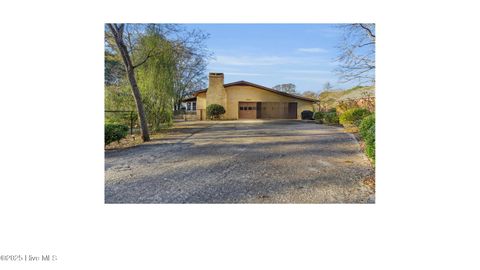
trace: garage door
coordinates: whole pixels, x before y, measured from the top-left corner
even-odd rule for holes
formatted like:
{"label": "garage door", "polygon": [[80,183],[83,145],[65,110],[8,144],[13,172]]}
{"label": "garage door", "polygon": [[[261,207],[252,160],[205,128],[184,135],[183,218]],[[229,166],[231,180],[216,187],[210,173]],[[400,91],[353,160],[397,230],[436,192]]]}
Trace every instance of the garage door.
{"label": "garage door", "polygon": [[257,117],[257,103],[255,102],[239,102],[239,119],[256,119]]}
{"label": "garage door", "polygon": [[267,119],[297,119],[297,102],[262,102],[260,106],[261,106],[261,113],[260,118]]}

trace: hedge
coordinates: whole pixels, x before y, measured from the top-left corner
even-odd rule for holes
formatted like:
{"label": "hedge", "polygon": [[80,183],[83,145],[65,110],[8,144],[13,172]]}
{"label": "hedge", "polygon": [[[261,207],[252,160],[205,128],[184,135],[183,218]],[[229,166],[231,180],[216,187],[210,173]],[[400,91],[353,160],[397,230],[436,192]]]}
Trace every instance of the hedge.
{"label": "hedge", "polygon": [[315,112],[313,118],[320,123],[327,124],[337,124],[339,123],[339,119],[338,116],[335,111],[331,111],[327,112]]}
{"label": "hedge", "polygon": [[326,114],[325,112],[323,119],[323,123],[328,124],[339,124],[339,118],[336,112],[327,112]]}
{"label": "hedge", "polygon": [[324,116],[324,112],[323,112],[318,111],[313,114],[313,119],[319,121],[321,121],[322,120]]}
{"label": "hedge", "polygon": [[375,118],[374,114],[369,116],[365,117],[361,122],[359,126],[359,132],[365,143],[365,151],[366,155],[374,161],[375,161]]}
{"label": "hedge", "polygon": [[127,125],[117,124],[106,123],[105,126],[105,145],[107,145],[115,141],[119,141],[127,136],[129,128]]}
{"label": "hedge", "polygon": [[372,113],[366,109],[360,108],[355,108],[347,110],[340,115],[339,120],[340,124],[344,125],[345,126],[352,126],[350,125],[359,126],[361,120]]}

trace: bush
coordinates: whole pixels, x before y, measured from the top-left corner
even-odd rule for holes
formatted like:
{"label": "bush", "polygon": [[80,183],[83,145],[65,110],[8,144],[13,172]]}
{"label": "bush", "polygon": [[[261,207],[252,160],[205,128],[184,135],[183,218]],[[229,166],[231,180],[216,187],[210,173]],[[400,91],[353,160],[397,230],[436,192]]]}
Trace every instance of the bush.
{"label": "bush", "polygon": [[330,112],[315,112],[313,118],[320,123],[327,124],[338,124],[339,122],[338,115],[335,113],[337,112],[328,111]]}
{"label": "bush", "polygon": [[309,110],[305,110],[301,112],[301,119],[304,120],[312,120],[313,118],[313,112]]}
{"label": "bush", "polygon": [[324,112],[317,111],[319,112],[315,112],[313,115],[313,119],[318,121],[322,121],[324,116]]}
{"label": "bush", "polygon": [[117,124],[112,124],[108,123],[106,124],[105,125],[105,145],[107,145],[115,141],[119,141],[127,136],[129,128],[127,125]]}
{"label": "bush", "polygon": [[374,161],[375,161],[375,118],[374,114],[369,116],[365,117],[361,122],[359,126],[359,132],[363,139],[365,143],[365,151],[366,155]]}
{"label": "bush", "polygon": [[219,119],[221,115],[225,114],[225,110],[224,107],[218,104],[212,104],[208,105],[206,110],[207,112],[207,117],[211,119]]}
{"label": "bush", "polygon": [[367,135],[367,133],[370,128],[375,126],[375,115],[373,114],[364,118],[361,122],[359,126],[359,132],[362,137],[366,137]]}
{"label": "bush", "polygon": [[328,124],[339,124],[339,118],[336,112],[326,112],[328,113],[324,113],[323,119],[323,123]]}
{"label": "bush", "polygon": [[369,115],[371,115],[371,112],[366,109],[360,108],[354,108],[348,110],[341,114],[339,120],[340,124],[344,125],[345,126],[352,125],[359,126],[359,125],[363,118],[364,118]]}

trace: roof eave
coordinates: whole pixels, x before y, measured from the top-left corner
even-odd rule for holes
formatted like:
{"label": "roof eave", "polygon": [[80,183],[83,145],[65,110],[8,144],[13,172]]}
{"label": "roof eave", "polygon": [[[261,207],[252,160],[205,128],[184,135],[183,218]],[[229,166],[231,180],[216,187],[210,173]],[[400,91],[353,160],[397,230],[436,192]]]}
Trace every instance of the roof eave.
{"label": "roof eave", "polygon": [[[313,99],[305,97],[295,95],[287,93],[267,87],[253,83],[246,81],[241,80],[243,81],[238,81],[230,83],[229,83],[222,85],[226,88],[231,86],[246,85],[259,88],[268,91],[281,95],[294,98],[308,101],[313,102],[317,102],[321,101],[317,99]],[[198,91],[194,93],[195,96],[208,90],[208,88],[206,88]]]}

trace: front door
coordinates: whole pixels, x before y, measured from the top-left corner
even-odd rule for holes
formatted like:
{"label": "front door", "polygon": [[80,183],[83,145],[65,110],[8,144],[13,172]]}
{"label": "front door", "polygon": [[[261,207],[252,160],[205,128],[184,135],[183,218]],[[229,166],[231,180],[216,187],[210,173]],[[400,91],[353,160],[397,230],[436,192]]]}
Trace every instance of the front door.
{"label": "front door", "polygon": [[239,119],[256,119],[257,117],[257,103],[255,102],[239,102]]}
{"label": "front door", "polygon": [[289,103],[288,104],[288,118],[291,119],[297,119],[297,103],[295,102],[291,102]]}

